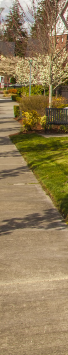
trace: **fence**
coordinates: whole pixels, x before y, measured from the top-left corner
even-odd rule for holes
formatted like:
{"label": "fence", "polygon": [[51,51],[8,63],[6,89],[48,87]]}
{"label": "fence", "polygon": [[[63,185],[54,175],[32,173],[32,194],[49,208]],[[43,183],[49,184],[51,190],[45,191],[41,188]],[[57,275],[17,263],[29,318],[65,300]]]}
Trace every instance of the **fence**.
{"label": "fence", "polygon": [[47,125],[51,124],[58,125],[68,125],[68,107],[64,108],[46,108],[45,112],[47,120],[46,119]]}

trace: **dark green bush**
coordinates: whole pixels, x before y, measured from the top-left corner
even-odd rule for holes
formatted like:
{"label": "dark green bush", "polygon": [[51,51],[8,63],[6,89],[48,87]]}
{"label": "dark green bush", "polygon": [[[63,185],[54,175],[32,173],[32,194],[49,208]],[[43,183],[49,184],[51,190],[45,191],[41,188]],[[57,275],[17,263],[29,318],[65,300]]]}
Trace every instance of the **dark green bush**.
{"label": "dark green bush", "polygon": [[17,95],[16,94],[12,94],[11,97],[12,101],[17,101]]}
{"label": "dark green bush", "polygon": [[68,125],[62,125],[60,126],[60,130],[61,130],[66,133],[68,133]]}
{"label": "dark green bush", "polygon": [[19,117],[20,115],[20,110],[19,106],[14,105],[14,115],[15,117]]}
{"label": "dark green bush", "polygon": [[11,84],[15,84],[16,82],[16,78],[12,76],[10,80],[10,82]]}
{"label": "dark green bush", "polygon": [[21,97],[16,95],[16,101],[19,103],[21,101]]}
{"label": "dark green bush", "polygon": [[17,91],[17,96],[21,97],[22,89],[23,88],[18,88]]}
{"label": "dark green bush", "polygon": [[[44,95],[44,89],[42,85],[31,85],[31,95]],[[22,93],[24,95],[25,93],[25,96],[29,96],[29,86],[24,86],[21,88],[17,89],[17,93],[20,97]],[[45,89],[45,93],[48,97],[49,92],[49,88],[47,86]]]}

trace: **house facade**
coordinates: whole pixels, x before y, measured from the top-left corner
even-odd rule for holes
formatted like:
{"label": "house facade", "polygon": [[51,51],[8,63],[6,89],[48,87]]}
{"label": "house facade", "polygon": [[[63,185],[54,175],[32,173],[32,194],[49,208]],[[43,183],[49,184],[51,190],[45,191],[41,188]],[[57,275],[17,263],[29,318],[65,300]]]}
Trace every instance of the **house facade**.
{"label": "house facade", "polygon": [[15,55],[15,43],[13,42],[9,42],[0,40],[0,57],[2,55],[8,57],[12,57],[10,56],[14,57]]}
{"label": "house facade", "polygon": [[[56,38],[56,48],[60,50],[62,50],[63,47],[67,52],[68,54],[68,0],[62,0],[60,1],[59,2],[59,14],[57,19],[56,30],[57,35]],[[66,85],[60,86],[58,89],[58,94],[59,94],[68,99],[68,84]],[[67,62],[68,60],[68,55],[67,57]],[[68,76],[67,78],[67,83],[68,81]]]}
{"label": "house facade", "polygon": [[[0,58],[1,60],[1,55],[3,55],[5,57],[14,57],[15,55],[15,43],[13,42],[9,42],[0,40]],[[4,86],[7,86],[7,76],[5,75],[6,76],[1,75],[1,72],[0,74],[0,88],[4,88]]]}

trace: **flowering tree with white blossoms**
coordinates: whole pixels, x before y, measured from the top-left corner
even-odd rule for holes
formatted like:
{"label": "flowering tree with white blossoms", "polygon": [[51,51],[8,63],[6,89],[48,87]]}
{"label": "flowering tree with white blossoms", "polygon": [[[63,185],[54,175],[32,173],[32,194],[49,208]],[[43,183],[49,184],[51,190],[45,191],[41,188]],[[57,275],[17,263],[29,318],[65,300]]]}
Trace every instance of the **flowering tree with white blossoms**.
{"label": "flowering tree with white blossoms", "polygon": [[[34,57],[32,58],[31,73],[31,84],[35,84],[36,85],[40,84],[45,88],[48,84],[49,86],[49,58],[47,55],[46,57],[39,55],[38,57]],[[16,71],[16,77],[17,81],[21,84],[28,85],[30,86],[30,65],[31,57],[20,60],[22,59],[18,58],[17,60]]]}
{"label": "flowering tree with white blossoms", "polygon": [[[30,78],[30,60],[32,60],[31,69],[31,78],[32,84],[41,84],[44,86],[49,85],[49,107],[51,107],[52,97],[52,85],[56,88],[65,81],[68,77],[68,61],[67,56],[68,54],[64,48],[61,49],[61,44],[58,50],[57,47],[57,26],[56,28],[57,22],[57,17],[60,11],[63,7],[64,3],[66,3],[66,0],[39,0],[39,2],[34,0],[32,0],[33,15],[33,19],[34,23],[33,26],[33,33],[35,37],[39,39],[39,53],[42,53],[40,54],[35,56],[35,51],[31,58],[22,58],[18,57],[9,59],[10,58],[2,58],[0,64],[0,72],[2,75],[6,75],[11,77],[12,75],[16,77],[17,81],[22,84],[29,84]],[[19,6],[19,1],[14,0],[18,3]],[[17,31],[17,27],[16,26],[16,31]],[[13,16],[13,20],[14,22],[14,18]],[[44,52],[44,48],[45,46],[45,50]],[[44,53],[45,51],[45,54],[41,54]],[[32,9],[31,12],[32,14]],[[29,18],[28,21],[29,23]],[[63,28],[62,31],[63,33]],[[45,37],[45,42],[44,40]]]}
{"label": "flowering tree with white blossoms", "polygon": [[[39,52],[41,53],[45,53],[45,57],[49,56],[48,64],[50,64],[49,67],[49,73],[48,77],[49,85],[49,107],[51,107],[52,101],[52,85],[56,78],[57,73],[58,74],[58,78],[57,79],[56,84],[57,86],[61,78],[59,77],[63,77],[62,68],[63,65],[63,69],[64,68],[64,64],[62,65],[63,58],[63,56],[65,61],[64,46],[64,42],[63,44],[63,48],[61,48],[61,44],[59,40],[59,50],[57,53],[57,22],[60,16],[63,9],[65,10],[66,9],[65,5],[68,6],[68,1],[66,0],[40,0],[38,1],[32,0],[32,5],[33,23],[31,29],[31,34],[33,39],[38,39],[39,43]],[[60,22],[58,22],[58,32],[60,36]],[[65,67],[64,76],[67,71],[67,67],[65,64]],[[64,31],[64,27],[62,22],[62,35]],[[59,70],[57,72],[57,62]],[[61,52],[62,49],[62,54]],[[67,55],[66,58],[67,60]],[[61,59],[61,64],[60,62]],[[56,74],[55,72],[56,69]]]}
{"label": "flowering tree with white blossoms", "polygon": [[[31,80],[32,84],[41,84],[44,88],[44,86],[49,85],[50,73],[49,75],[50,61],[50,57],[49,55],[45,56],[44,55],[40,55],[37,57],[33,57],[32,62],[31,76]],[[53,60],[52,63],[52,84],[55,88],[59,86],[63,82],[65,82],[68,76],[68,68],[67,57],[67,53],[64,49],[63,52],[63,57],[62,55],[62,51],[60,54],[57,49],[54,54]],[[30,76],[30,65],[29,63],[31,58],[26,59],[28,58],[23,59],[17,58],[17,62],[15,68],[15,74],[18,82],[24,84],[29,84]],[[64,64],[65,63],[67,64]]]}
{"label": "flowering tree with white blossoms", "polygon": [[[30,76],[30,57],[28,58],[13,57],[11,58],[1,56],[0,65],[0,75],[6,75],[8,79],[9,78],[12,76],[14,76],[16,78],[17,82],[24,85],[28,84],[29,86]],[[40,84],[44,87],[46,87],[48,84],[49,86],[50,76],[49,70],[50,66],[50,57],[49,55],[43,56],[45,55],[40,55],[37,57],[33,57],[32,61],[31,72],[31,83],[34,84]],[[68,77],[68,70],[67,53],[64,49],[63,52],[63,57],[62,55],[62,51],[60,54],[57,49],[54,53],[54,56],[52,62],[52,69],[51,67],[52,75],[52,84],[54,88],[57,88],[63,82],[65,82]]]}

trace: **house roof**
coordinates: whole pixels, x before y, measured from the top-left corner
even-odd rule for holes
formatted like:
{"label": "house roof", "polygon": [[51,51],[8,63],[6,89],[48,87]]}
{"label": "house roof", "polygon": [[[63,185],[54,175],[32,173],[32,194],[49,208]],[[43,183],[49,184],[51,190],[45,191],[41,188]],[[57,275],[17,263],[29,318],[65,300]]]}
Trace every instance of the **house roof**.
{"label": "house roof", "polygon": [[68,0],[61,0],[59,3],[59,13],[57,19],[56,29],[57,31],[57,35],[62,35],[64,32],[64,34],[68,34]]}
{"label": "house roof", "polygon": [[9,42],[0,40],[0,56],[2,54],[4,56],[15,56],[15,43],[13,42]]}
{"label": "house roof", "polygon": [[26,57],[33,56],[34,56],[34,52],[36,55],[36,53],[39,54],[39,50],[40,50],[39,46],[39,42],[38,39],[34,38],[36,39],[32,38],[29,38],[27,44],[26,52],[25,55]]}

